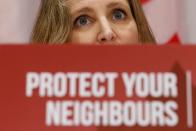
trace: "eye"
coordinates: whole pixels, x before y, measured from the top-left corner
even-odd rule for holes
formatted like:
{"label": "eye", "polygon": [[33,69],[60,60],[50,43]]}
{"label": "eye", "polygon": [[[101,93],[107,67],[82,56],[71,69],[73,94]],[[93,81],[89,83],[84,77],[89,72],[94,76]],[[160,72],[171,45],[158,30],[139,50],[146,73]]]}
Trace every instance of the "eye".
{"label": "eye", "polygon": [[91,23],[90,18],[87,16],[78,16],[80,17],[76,18],[75,22],[74,20],[74,25],[78,27],[86,26],[87,25]]}
{"label": "eye", "polygon": [[116,10],[115,9],[112,15],[114,16],[112,16],[114,20],[122,20],[126,18],[126,14],[123,10],[119,9]]}

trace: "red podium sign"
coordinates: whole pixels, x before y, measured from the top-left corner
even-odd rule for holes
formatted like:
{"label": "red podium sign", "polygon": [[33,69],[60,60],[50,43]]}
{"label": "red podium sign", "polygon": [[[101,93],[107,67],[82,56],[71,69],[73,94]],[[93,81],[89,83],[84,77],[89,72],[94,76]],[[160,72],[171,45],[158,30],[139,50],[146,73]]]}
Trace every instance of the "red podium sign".
{"label": "red podium sign", "polygon": [[0,103],[0,130],[5,131],[11,131],[15,130],[22,131],[62,131],[66,130],[73,131],[79,130],[92,131],[116,131],[120,130],[127,131],[131,129],[135,131],[149,130],[152,131],[163,130],[172,131],[180,129],[190,131],[196,130],[196,103],[195,105],[196,97],[196,61],[195,63],[196,50],[196,46],[0,46]]}

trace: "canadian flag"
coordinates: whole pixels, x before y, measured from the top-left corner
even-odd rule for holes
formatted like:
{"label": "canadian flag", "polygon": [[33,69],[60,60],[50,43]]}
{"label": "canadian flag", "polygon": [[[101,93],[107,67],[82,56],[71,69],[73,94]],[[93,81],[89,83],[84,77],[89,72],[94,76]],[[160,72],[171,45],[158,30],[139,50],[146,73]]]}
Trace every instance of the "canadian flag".
{"label": "canadian flag", "polygon": [[[147,17],[158,43],[164,44],[165,43],[196,43],[196,4],[196,0],[141,0]],[[0,43],[6,42],[21,43],[27,43],[29,39],[38,10],[40,4],[40,0],[1,0],[0,3]]]}
{"label": "canadian flag", "polygon": [[167,43],[196,43],[196,13],[195,15],[196,10],[195,5],[196,7],[196,0],[142,0],[143,6],[147,17],[158,43],[162,43],[160,44]]}

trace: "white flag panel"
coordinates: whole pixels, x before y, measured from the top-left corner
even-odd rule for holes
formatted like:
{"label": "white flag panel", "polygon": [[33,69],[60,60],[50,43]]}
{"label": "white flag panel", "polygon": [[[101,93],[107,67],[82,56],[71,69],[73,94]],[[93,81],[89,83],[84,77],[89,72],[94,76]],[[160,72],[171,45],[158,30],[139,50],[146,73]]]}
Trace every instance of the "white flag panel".
{"label": "white flag panel", "polygon": [[195,11],[196,13],[196,0],[143,0],[143,4],[145,12],[150,24],[158,42],[159,43],[177,42],[184,43],[196,43],[196,36],[195,38],[196,30],[196,16]]}

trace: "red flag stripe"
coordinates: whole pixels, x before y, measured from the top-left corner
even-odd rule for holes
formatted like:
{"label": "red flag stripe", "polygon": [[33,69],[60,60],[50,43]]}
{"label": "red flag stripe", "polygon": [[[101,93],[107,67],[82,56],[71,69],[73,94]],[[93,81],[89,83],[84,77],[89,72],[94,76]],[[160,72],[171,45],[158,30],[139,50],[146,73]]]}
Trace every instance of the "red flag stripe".
{"label": "red flag stripe", "polygon": [[142,4],[143,4],[150,1],[151,0],[141,0]]}

